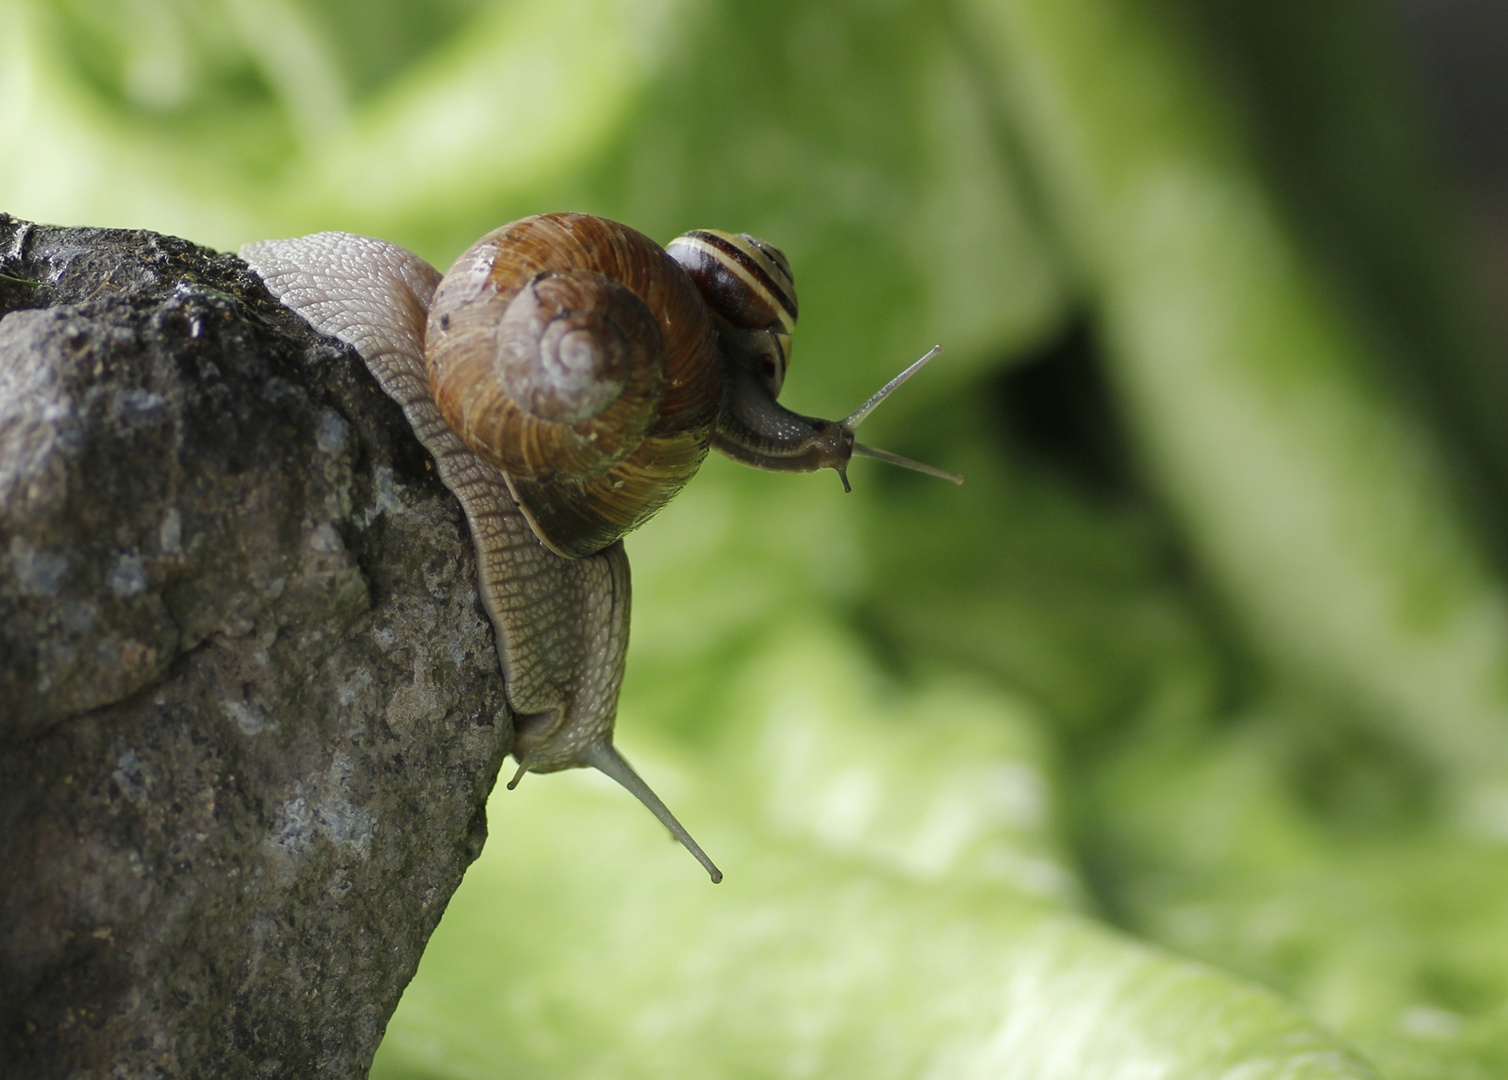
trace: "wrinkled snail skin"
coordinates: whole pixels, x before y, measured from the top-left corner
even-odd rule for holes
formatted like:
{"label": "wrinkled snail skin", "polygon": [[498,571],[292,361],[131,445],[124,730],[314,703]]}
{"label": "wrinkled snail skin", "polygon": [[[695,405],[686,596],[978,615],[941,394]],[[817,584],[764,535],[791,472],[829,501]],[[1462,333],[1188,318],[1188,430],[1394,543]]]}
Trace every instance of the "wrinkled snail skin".
{"label": "wrinkled snail skin", "polygon": [[480,238],[444,274],[396,244],[342,232],[247,244],[240,253],[276,297],[322,332],[354,345],[385,392],[397,402],[467,517],[477,556],[480,596],[493,623],[514,726],[518,775],[584,766],[597,767],[636,795],[719,882],[722,874],[611,744],[628,638],[631,579],[621,537],[661,509],[694,474],[711,447],[758,468],[789,472],[835,468],[847,489],[846,464],[857,453],[959,481],[953,475],[856,443],[853,431],[876,406],[938,351],[923,356],[842,422],[801,416],[779,405],[798,310],[790,267],[781,250],[748,235],[697,229],[663,248],[629,227],[585,214],[548,214],[514,221]]}
{"label": "wrinkled snail skin", "polygon": [[729,376],[735,390],[742,386],[743,392],[731,392],[712,442],[713,447],[726,456],[764,470],[782,472],[810,472],[830,467],[844,472],[854,449],[854,433],[838,422],[804,416],[785,409],[766,396],[756,393],[749,384],[757,382],[759,376],[746,369],[733,369]]}
{"label": "wrinkled snail skin", "polygon": [[626,654],[630,606],[630,570],[620,542],[586,558],[565,559],[541,544],[512,496],[506,475],[464,446],[434,404],[423,360],[424,323],[440,276],[426,261],[387,241],[343,233],[321,233],[298,238],[250,243],[240,253],[277,299],[304,317],[317,330],[354,346],[383,390],[399,404],[415,434],[434,459],[441,480],[462,505],[476,549],[480,595],[493,625],[508,698],[517,715],[515,755],[533,771],[545,772],[585,763],[582,748],[610,739]]}

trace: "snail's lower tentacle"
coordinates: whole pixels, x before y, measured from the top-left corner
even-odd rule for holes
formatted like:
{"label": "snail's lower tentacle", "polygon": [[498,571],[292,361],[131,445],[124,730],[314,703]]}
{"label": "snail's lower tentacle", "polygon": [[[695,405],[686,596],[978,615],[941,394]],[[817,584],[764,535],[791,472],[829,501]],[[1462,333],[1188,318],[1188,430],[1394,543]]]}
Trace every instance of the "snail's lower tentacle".
{"label": "snail's lower tentacle", "polygon": [[713,883],[720,883],[723,878],[722,873],[664,804],[613,746],[610,739],[605,738],[587,746],[582,755],[584,761],[615,780],[643,803],[672,834],[707,870]]}

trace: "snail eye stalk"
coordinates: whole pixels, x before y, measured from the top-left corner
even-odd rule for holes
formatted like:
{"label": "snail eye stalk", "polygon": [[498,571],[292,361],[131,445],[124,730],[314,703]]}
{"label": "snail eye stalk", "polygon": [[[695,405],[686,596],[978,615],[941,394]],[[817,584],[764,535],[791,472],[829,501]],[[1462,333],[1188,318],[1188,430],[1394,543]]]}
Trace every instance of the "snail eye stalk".
{"label": "snail eye stalk", "polygon": [[[887,383],[857,410],[839,423],[850,434],[893,392],[942,351],[941,345],[937,345]],[[962,476],[880,449],[856,442],[852,443],[852,453],[950,481],[956,484],[963,484]],[[852,491],[846,476],[846,467],[838,469],[846,492]]]}

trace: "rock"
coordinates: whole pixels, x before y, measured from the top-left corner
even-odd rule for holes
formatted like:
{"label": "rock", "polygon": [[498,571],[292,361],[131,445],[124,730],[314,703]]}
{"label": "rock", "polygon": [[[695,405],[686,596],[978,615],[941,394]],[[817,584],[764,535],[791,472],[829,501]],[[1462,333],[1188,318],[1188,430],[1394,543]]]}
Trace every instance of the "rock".
{"label": "rock", "polygon": [[485,840],[484,803],[513,736],[491,631],[476,592],[472,548],[458,504],[437,482],[431,462],[353,351],[278,306],[240,260],[147,232],[37,227],[0,214],[0,866],[0,1075],[21,1077],[364,1077],[390,1014],[449,898]]}

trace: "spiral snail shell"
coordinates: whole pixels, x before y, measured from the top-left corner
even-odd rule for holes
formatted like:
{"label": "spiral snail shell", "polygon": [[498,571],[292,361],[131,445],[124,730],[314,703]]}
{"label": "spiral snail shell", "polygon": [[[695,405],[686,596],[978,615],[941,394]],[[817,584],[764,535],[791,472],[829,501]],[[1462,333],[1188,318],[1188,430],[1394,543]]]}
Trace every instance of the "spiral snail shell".
{"label": "spiral snail shell", "polygon": [[723,394],[717,339],[705,305],[687,275],[652,241],[624,225],[587,215],[555,214],[522,219],[489,233],[464,253],[435,293],[426,336],[426,360],[437,406],[465,443],[507,475],[515,496],[543,542],[560,555],[577,558],[600,550],[647,520],[676,494],[704,460]]}
{"label": "spiral snail shell", "polygon": [[778,248],[746,235],[698,229],[662,248],[628,226],[586,214],[545,214],[505,224],[468,247],[445,276],[397,244],[352,234],[328,233],[248,244],[239,252],[277,298],[320,330],[353,345],[434,458],[441,479],[462,505],[476,547],[480,594],[493,626],[515,728],[516,784],[523,774],[590,765],[633,791],[719,882],[722,873],[611,744],[627,646],[631,578],[620,538],[661,509],[694,474],[711,447],[759,468],[801,472],[832,466],[844,480],[851,454],[871,456],[958,481],[957,477],[854,442],[854,430],[876,405],[938,351],[929,352],[842,422],[805,417],[779,406],[797,313],[791,268]]}

